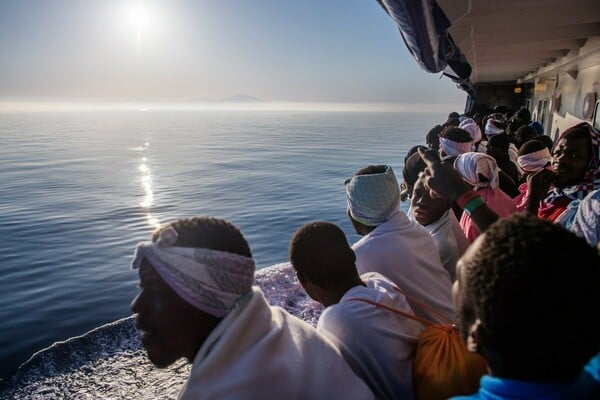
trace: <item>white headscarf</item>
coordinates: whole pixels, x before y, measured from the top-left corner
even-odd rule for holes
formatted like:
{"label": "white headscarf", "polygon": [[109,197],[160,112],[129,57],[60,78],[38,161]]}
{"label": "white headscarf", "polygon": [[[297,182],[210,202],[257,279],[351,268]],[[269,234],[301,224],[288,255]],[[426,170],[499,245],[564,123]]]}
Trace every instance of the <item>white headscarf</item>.
{"label": "white headscarf", "polygon": [[523,171],[530,172],[535,172],[539,171],[552,161],[552,156],[547,148],[543,148],[543,149],[527,154],[518,157],[517,160],[519,166]]}
{"label": "white headscarf", "polygon": [[[462,176],[464,181],[468,183],[476,189],[474,190],[488,186],[495,190],[498,186],[498,177],[499,169],[494,158],[486,154],[475,152],[468,152],[458,156],[455,161],[454,166]],[[487,178],[488,182],[480,182],[479,174]]]}
{"label": "white headscarf", "polygon": [[446,156],[455,156],[467,152],[471,151],[472,142],[457,142],[443,137],[439,137],[440,148]]}
{"label": "white headscarf", "polygon": [[497,134],[504,133],[504,129],[501,128],[496,125],[496,121],[492,119],[488,119],[488,120],[485,127],[485,134],[489,136],[495,135]]}
{"label": "white headscarf", "polygon": [[177,239],[178,235],[174,228],[168,227],[160,232],[157,242],[142,242],[137,245],[131,266],[134,270],[140,267],[145,257],[165,282],[170,287],[184,300],[193,306],[211,315],[221,318],[225,316],[239,298],[250,291],[254,280],[255,263],[252,258],[227,252],[203,248],[179,247],[173,246]]}

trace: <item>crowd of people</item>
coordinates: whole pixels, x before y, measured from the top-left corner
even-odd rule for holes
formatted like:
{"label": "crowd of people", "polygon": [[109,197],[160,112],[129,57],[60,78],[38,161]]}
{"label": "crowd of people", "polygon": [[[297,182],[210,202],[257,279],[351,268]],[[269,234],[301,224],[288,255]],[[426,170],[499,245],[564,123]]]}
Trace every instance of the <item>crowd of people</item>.
{"label": "crowd of people", "polygon": [[[206,217],[176,220],[156,230],[150,241],[138,244],[132,266],[139,270],[140,292],[132,304],[135,322],[151,363],[164,368],[183,356],[192,364],[190,375],[179,396],[183,399],[420,399],[425,391],[417,390],[416,357],[429,324],[455,324],[467,350],[478,355],[487,371],[471,390],[451,393],[457,399],[600,399],[600,297],[596,288],[600,280],[600,134],[585,122],[562,132],[555,144],[524,108],[511,115],[500,114],[463,116],[451,112],[446,122],[426,132],[425,145],[415,146],[405,158],[401,186],[390,165],[369,165],[345,180],[347,216],[361,238],[351,246],[340,228],[329,222],[311,222],[299,228],[290,240],[289,261],[307,295],[325,307],[315,328],[266,301],[260,289],[254,285],[255,266],[249,245],[237,228],[224,220]],[[399,208],[402,201],[410,202],[408,214]],[[418,376],[418,385],[427,387],[427,377]],[[433,392],[429,398],[447,398]]]}

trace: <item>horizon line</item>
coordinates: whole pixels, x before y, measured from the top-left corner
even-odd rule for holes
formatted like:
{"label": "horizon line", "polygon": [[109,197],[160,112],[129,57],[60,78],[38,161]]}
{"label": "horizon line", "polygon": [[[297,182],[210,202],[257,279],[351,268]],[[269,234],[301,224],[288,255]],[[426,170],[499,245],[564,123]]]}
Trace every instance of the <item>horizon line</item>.
{"label": "horizon line", "polygon": [[256,102],[140,102],[88,102],[84,101],[76,102],[24,101],[0,101],[0,112],[47,112],[70,111],[214,111],[324,111],[355,112],[447,112],[461,109],[465,106],[458,103],[410,103],[384,102],[293,102],[289,101],[273,102],[264,101]]}

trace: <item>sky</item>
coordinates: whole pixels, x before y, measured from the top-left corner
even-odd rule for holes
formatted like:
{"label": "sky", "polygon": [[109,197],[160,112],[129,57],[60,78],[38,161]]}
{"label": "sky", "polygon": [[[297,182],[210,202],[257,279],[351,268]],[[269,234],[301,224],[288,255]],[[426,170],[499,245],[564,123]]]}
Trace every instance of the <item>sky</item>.
{"label": "sky", "polygon": [[46,0],[42,1],[2,0],[0,7],[0,104],[110,104],[117,103],[156,104],[183,104],[217,101],[242,94],[259,98],[268,103],[302,103],[325,104],[343,103],[380,105],[403,104],[419,109],[451,104],[462,107],[466,96],[448,79],[423,71],[409,54],[395,25],[374,0]]}

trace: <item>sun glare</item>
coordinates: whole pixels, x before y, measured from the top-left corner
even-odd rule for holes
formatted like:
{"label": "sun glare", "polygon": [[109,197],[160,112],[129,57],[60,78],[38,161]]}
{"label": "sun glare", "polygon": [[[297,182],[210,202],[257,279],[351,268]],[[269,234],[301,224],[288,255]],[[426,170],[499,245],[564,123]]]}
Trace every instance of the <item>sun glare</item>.
{"label": "sun glare", "polygon": [[152,6],[149,2],[142,0],[130,0],[125,4],[124,11],[124,19],[126,24],[134,30],[136,37],[138,49],[142,44],[144,34],[154,25],[156,13]]}

